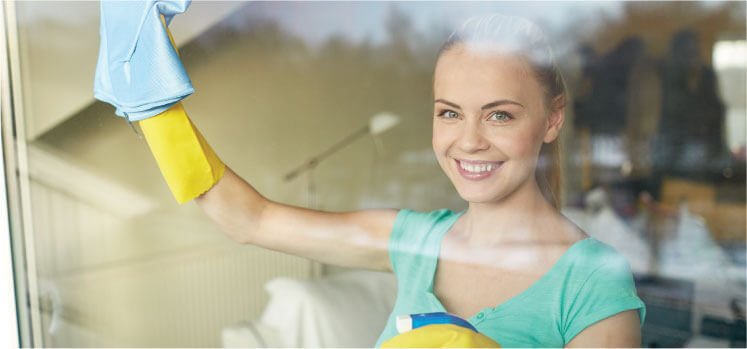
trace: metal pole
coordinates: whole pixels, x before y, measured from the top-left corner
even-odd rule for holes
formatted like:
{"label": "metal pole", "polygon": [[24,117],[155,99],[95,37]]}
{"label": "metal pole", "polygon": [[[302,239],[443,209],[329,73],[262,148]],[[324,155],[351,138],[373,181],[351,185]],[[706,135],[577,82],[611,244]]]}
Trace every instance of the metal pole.
{"label": "metal pole", "polygon": [[289,172],[289,173],[285,175],[285,181],[290,181],[304,171],[312,170],[324,159],[338,151],[360,137],[368,133],[369,131],[369,126],[365,126],[332,146],[323,152],[312,158],[306,163]]}

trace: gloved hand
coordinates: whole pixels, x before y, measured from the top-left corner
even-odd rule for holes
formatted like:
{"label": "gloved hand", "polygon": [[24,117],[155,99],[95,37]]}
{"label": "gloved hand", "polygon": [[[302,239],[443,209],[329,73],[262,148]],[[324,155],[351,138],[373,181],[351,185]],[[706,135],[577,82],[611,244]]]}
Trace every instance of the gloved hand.
{"label": "gloved hand", "polygon": [[194,90],[167,32],[167,27],[174,15],[185,12],[192,0],[175,1],[155,0],[117,1],[101,0],[100,47],[94,85],[94,97],[115,106],[117,115],[125,117],[130,121],[136,121],[148,118],[165,111],[177,102],[192,94]]}
{"label": "gloved hand", "polygon": [[102,0],[101,5],[101,42],[94,87],[95,97],[117,107],[116,115],[128,117],[128,121],[138,121],[150,148],[171,191],[178,203],[184,203],[207,191],[221,178],[225,171],[225,166],[188,117],[180,101],[194,91],[180,60],[173,40],[167,27],[174,15],[185,11],[191,1],[167,1],[159,0],[117,1]]}
{"label": "gloved hand", "polygon": [[452,324],[433,324],[414,329],[397,335],[382,343],[381,348],[501,348],[497,342],[483,334],[464,327]]}

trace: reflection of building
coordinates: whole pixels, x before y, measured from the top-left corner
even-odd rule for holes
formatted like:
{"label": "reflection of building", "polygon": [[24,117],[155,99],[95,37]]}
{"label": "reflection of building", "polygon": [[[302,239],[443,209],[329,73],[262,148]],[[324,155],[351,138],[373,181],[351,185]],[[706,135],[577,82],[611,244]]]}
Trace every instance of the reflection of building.
{"label": "reflection of building", "polygon": [[[736,47],[744,41],[744,18],[736,21],[733,13],[744,10],[743,5],[725,4],[704,18],[701,5],[678,3],[628,3],[621,19],[612,21],[590,36],[577,52],[583,63],[576,81],[573,117],[578,151],[573,158],[580,167],[580,190],[574,202],[581,203],[587,198],[585,208],[567,208],[564,212],[591,235],[607,241],[630,259],[641,298],[648,304],[643,345],[672,346],[744,346],[745,268],[745,181],[744,168],[745,120],[745,49]],[[593,203],[591,189],[606,190],[607,203],[601,207]],[[674,13],[673,20],[662,20],[661,12]],[[642,47],[636,52],[636,37]],[[710,53],[714,45],[720,53]]]}
{"label": "reflection of building", "polygon": [[[687,30],[678,32],[672,39],[670,51],[661,67],[662,107],[661,118],[653,149],[653,159],[655,182],[664,176],[673,176],[705,182],[717,182],[723,178],[723,170],[729,166],[730,154],[724,142],[724,106],[717,93],[716,75],[711,67],[705,64],[699,54],[699,40],[694,32]],[[652,189],[655,197],[659,197],[659,187],[655,185]]]}

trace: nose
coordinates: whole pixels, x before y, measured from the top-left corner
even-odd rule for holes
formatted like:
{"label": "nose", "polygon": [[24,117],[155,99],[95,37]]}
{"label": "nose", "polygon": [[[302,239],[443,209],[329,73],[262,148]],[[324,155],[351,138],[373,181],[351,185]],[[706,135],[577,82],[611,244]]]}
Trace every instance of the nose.
{"label": "nose", "polygon": [[463,123],[463,125],[457,144],[461,151],[468,153],[472,153],[487,149],[489,148],[490,144],[484,134],[484,125],[476,118]]}

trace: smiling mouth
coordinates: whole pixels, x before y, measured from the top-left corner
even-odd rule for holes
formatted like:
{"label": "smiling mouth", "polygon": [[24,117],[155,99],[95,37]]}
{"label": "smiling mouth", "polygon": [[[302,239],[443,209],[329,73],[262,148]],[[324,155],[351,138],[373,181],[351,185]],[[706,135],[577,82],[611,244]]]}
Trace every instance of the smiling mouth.
{"label": "smiling mouth", "polygon": [[491,172],[501,166],[502,162],[476,161],[462,160],[454,159],[457,163],[458,167],[468,173],[475,174],[486,174]]}

